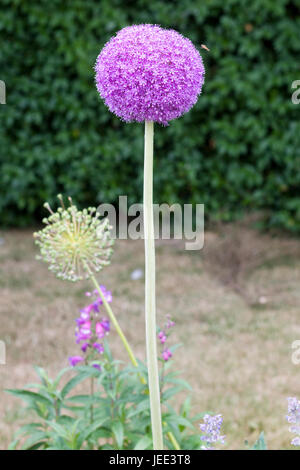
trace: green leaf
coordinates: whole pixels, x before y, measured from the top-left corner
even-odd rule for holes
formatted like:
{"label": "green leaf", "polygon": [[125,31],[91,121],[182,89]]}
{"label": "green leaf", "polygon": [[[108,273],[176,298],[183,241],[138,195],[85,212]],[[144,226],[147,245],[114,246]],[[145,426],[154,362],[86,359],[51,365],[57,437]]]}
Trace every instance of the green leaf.
{"label": "green leaf", "polygon": [[114,423],[112,427],[112,432],[114,436],[119,450],[121,450],[123,446],[124,434],[124,429],[122,424],[119,420],[119,422]]}
{"label": "green leaf", "polygon": [[85,428],[79,435],[78,438],[78,442],[81,447],[82,443],[92,437],[93,434],[101,429],[104,423],[108,421],[108,419],[106,416],[104,419],[95,421],[95,422],[86,427]]}
{"label": "green leaf", "polygon": [[267,450],[267,445],[265,441],[264,434],[264,432],[261,432],[260,436],[254,444],[252,450]]}
{"label": "green leaf", "polygon": [[40,394],[26,390],[8,389],[5,391],[13,395],[22,399],[26,402],[32,404],[30,403],[35,402],[43,404],[47,406],[53,407],[53,402],[48,398]]}
{"label": "green leaf", "polygon": [[64,398],[68,395],[73,388],[81,382],[93,376],[97,376],[98,374],[98,370],[97,372],[95,368],[88,368],[82,369],[84,370],[78,368],[78,372],[76,376],[69,380],[65,386],[63,388],[61,392],[61,397]]}
{"label": "green leaf", "polygon": [[152,446],[152,440],[149,436],[145,435],[147,436],[143,436],[136,444],[134,448],[134,450],[145,450]]}
{"label": "green leaf", "polygon": [[30,435],[30,436],[25,442],[22,446],[22,450],[29,450],[34,446],[38,445],[39,444],[40,446],[46,443],[48,439],[48,435],[46,433],[42,432],[36,432]]}

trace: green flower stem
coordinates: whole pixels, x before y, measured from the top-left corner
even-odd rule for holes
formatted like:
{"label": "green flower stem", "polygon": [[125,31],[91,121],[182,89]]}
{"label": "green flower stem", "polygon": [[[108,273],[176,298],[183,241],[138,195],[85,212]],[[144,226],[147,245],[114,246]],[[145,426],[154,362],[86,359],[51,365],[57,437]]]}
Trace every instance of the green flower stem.
{"label": "green flower stem", "polygon": [[144,161],[144,231],[145,253],[145,305],[146,327],[146,344],[147,356],[148,378],[153,443],[154,450],[163,450],[163,442],[160,398],[159,387],[159,381],[157,357],[156,334],[156,319],[155,296],[155,255],[154,232],[153,209],[153,142],[154,126],[152,121],[145,121],[145,138]]}
{"label": "green flower stem", "polygon": [[90,278],[96,288],[96,289],[100,296],[106,309],[110,319],[116,330],[120,338],[123,343],[132,363],[135,367],[139,367],[137,361],[129,344],[125,336],[122,331],[120,326],[116,318],[101,289],[99,284],[87,265],[85,265],[85,267],[90,276]]}
{"label": "green flower stem", "polygon": [[179,445],[177,441],[172,432],[169,431],[167,434],[168,437],[170,441],[173,445],[175,450],[181,450]]}

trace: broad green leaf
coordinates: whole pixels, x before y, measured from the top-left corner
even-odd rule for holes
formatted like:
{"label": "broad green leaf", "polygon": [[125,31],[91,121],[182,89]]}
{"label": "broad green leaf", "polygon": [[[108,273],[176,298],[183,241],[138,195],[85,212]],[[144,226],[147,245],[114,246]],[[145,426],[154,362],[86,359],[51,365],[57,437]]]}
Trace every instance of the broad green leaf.
{"label": "broad green leaf", "polygon": [[124,435],[124,430],[123,426],[121,422],[117,422],[113,424],[112,428],[112,432],[115,438],[118,448],[118,449],[122,449],[123,445]]}
{"label": "broad green leaf", "polygon": [[134,448],[134,450],[145,450],[152,446],[152,438],[151,438],[148,436],[143,436],[136,444]]}

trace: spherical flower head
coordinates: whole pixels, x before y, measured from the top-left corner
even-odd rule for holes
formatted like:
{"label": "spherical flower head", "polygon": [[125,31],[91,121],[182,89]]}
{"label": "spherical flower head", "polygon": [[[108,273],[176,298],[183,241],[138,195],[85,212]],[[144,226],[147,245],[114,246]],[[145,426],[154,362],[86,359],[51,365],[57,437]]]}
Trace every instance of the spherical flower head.
{"label": "spherical flower head", "polygon": [[156,25],[144,24],[126,27],[119,31],[103,48],[97,59],[95,67],[97,88],[100,95],[111,112],[127,122],[135,121],[140,122],[147,120],[167,125],[169,121],[179,117],[191,109],[197,100],[203,86],[205,70],[201,56],[191,41],[175,31],[164,29]]}
{"label": "spherical flower head", "polygon": [[59,195],[62,205],[54,214],[50,207],[46,202],[45,206],[50,212],[50,216],[42,221],[46,224],[44,229],[34,234],[36,241],[40,248],[41,255],[37,258],[49,263],[49,270],[55,273],[57,277],[64,280],[75,281],[89,278],[93,274],[100,271],[104,266],[108,265],[112,251],[113,240],[110,235],[110,227],[108,218],[100,220],[100,216],[97,212],[95,208],[90,208],[79,211],[69,198],[71,205],[66,209],[60,196]]}

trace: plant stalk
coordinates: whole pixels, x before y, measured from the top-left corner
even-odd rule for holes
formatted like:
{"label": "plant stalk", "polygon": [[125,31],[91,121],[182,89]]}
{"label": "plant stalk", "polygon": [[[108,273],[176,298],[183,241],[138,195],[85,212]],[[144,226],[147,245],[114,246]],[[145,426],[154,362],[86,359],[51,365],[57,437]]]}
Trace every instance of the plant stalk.
{"label": "plant stalk", "polygon": [[113,312],[102,291],[95,277],[92,273],[87,264],[85,264],[85,267],[90,276],[90,278],[94,285],[101,298],[102,301],[111,321],[115,328],[127,352],[132,363],[135,367],[138,367],[138,363],[128,342]]}
{"label": "plant stalk", "polygon": [[146,340],[147,360],[151,418],[153,445],[154,450],[163,450],[163,442],[160,398],[159,387],[159,379],[157,357],[156,330],[155,282],[155,255],[154,232],[153,207],[153,142],[154,126],[153,121],[145,121],[145,136],[144,159],[144,204],[143,208],[144,216],[144,232],[145,254],[145,306],[146,328]]}

